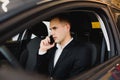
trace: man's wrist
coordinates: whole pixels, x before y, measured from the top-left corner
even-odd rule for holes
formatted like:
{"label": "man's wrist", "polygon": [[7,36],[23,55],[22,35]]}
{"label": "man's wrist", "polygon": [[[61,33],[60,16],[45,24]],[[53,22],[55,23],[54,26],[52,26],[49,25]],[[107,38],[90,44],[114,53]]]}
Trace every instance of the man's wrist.
{"label": "man's wrist", "polygon": [[39,49],[39,53],[37,54],[42,55],[43,55],[48,51]]}

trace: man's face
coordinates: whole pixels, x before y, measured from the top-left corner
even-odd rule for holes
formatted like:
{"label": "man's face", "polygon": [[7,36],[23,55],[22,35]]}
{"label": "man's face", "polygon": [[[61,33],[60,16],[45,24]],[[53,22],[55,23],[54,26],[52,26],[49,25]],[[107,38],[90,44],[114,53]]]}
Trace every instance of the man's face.
{"label": "man's face", "polygon": [[59,44],[63,42],[65,39],[68,32],[67,28],[64,22],[60,22],[58,18],[54,18],[56,19],[51,20],[50,25],[51,34],[53,37],[55,41],[55,43],[59,43]]}

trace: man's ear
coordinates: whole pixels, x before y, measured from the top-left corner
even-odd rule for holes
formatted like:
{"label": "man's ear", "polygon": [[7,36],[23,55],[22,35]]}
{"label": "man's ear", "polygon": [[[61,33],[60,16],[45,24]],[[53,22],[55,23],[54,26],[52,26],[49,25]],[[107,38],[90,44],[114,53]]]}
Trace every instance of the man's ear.
{"label": "man's ear", "polygon": [[71,31],[70,30],[70,24],[68,23],[66,23],[66,26],[67,30]]}

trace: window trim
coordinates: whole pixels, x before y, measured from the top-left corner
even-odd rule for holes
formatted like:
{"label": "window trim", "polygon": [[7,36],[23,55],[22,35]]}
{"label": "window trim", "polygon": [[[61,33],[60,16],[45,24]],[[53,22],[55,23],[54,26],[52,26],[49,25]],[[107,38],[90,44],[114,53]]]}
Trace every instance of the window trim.
{"label": "window trim", "polygon": [[96,13],[95,12],[96,17],[97,17],[99,22],[100,22],[101,29],[103,33],[107,46],[107,50],[110,51],[110,42],[106,28],[103,21],[102,20],[100,16]]}

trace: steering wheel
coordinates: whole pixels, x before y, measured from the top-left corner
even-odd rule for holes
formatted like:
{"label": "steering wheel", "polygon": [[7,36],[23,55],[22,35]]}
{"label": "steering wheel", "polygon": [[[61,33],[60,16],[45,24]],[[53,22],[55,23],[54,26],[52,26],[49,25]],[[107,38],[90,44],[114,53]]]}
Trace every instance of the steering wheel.
{"label": "steering wheel", "polygon": [[4,46],[0,46],[0,51],[2,54],[6,59],[12,66],[13,67],[17,69],[22,69],[22,68],[20,64],[15,57],[9,50],[6,46],[2,45]]}

